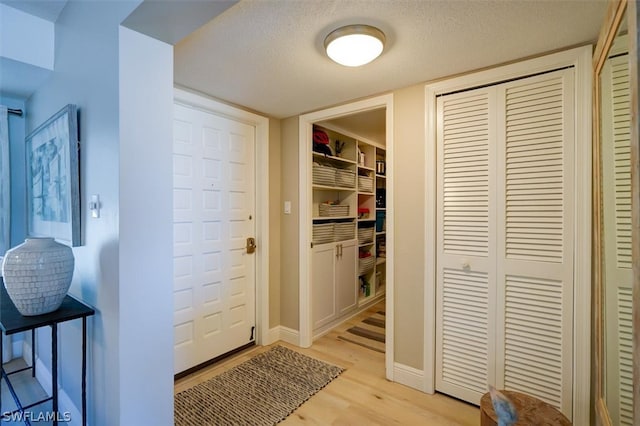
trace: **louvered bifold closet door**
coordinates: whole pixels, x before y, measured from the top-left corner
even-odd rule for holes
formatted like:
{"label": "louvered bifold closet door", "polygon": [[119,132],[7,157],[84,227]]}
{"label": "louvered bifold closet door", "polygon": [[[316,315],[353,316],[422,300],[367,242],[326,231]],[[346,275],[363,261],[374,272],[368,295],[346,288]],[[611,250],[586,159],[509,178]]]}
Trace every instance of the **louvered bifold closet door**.
{"label": "louvered bifold closet door", "polygon": [[493,358],[495,296],[490,283],[495,281],[495,189],[493,173],[495,166],[495,91],[491,87],[440,97],[438,101],[437,133],[438,171],[437,281],[436,386],[437,390],[477,404],[490,382],[494,381]]}
{"label": "louvered bifold closet door", "polygon": [[604,282],[605,314],[606,387],[607,405],[613,425],[632,425],[632,276],[631,253],[631,169],[630,146],[630,110],[628,54],[607,59],[601,74],[602,100],[601,108],[602,118],[601,135],[604,243]]}
{"label": "louvered bifold closet door", "polygon": [[497,87],[498,122],[497,217],[498,242],[497,249],[497,296],[496,385],[500,388],[521,392],[541,399],[561,410],[568,418],[572,418],[573,300],[574,183],[574,97],[573,68],[506,83]]}

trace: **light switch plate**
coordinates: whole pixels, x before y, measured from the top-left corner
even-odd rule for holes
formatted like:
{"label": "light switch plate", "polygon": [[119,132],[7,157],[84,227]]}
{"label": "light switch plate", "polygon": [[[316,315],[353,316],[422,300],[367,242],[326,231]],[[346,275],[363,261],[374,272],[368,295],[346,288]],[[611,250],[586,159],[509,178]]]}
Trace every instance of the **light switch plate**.
{"label": "light switch plate", "polygon": [[91,212],[91,217],[94,218],[99,218],[100,216],[100,204],[99,195],[91,195],[91,200],[89,204],[89,209]]}

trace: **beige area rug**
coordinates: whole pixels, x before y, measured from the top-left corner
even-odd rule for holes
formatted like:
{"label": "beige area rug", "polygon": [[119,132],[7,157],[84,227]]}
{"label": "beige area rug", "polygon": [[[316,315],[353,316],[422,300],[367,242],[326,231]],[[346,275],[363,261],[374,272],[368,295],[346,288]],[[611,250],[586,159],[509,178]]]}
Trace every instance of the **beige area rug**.
{"label": "beige area rug", "polygon": [[174,422],[175,426],[236,425],[273,425],[280,422],[321,389],[342,373],[343,369],[312,358],[281,346],[276,346],[268,351],[258,355],[205,382],[179,393],[175,396],[174,413]]}
{"label": "beige area rug", "polygon": [[356,326],[350,328],[342,334],[338,336],[339,339],[365,347],[378,352],[385,353],[385,311],[378,311],[376,314],[363,320]]}

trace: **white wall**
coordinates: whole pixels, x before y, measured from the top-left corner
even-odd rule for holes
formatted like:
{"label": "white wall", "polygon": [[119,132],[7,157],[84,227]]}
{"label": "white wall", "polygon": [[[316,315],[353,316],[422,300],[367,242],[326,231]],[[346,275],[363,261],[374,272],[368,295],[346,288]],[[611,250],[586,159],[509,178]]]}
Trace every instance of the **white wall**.
{"label": "white wall", "polygon": [[[68,103],[77,104],[80,113],[81,217],[84,245],[73,248],[76,264],[70,293],[96,308],[96,315],[89,320],[88,387],[88,420],[91,425],[120,425],[117,415],[120,411],[120,324],[137,320],[121,315],[119,303],[120,299],[119,252],[118,246],[120,213],[119,188],[119,24],[138,5],[140,1],[96,2],[70,1],[62,12],[55,26],[55,69],[51,76],[26,102],[27,134]],[[62,390],[76,406],[80,407],[81,321],[71,321],[60,326],[60,357],[59,374]],[[38,353],[44,365],[50,365],[50,332],[45,328],[38,335]],[[100,219],[91,219],[85,204],[91,194],[99,194],[102,202]]]}
{"label": "white wall", "polygon": [[120,322],[119,326],[120,346],[120,425],[173,425],[173,265],[171,261],[173,250],[172,158],[173,106],[173,46],[164,43],[121,26],[120,31],[119,84],[120,102],[120,180],[119,300]]}
{"label": "white wall", "polygon": [[0,57],[47,69],[54,69],[54,23],[2,4],[0,4]]}

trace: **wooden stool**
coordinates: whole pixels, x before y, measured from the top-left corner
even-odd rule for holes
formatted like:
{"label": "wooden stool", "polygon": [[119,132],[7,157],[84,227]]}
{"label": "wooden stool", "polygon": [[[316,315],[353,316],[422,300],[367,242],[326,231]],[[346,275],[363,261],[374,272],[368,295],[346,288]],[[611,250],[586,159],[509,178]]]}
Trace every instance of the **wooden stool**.
{"label": "wooden stool", "polygon": [[[518,392],[501,390],[500,392],[509,398],[516,408],[518,415],[518,420],[514,425],[521,426],[529,425],[532,426],[571,426],[571,422],[559,411],[550,405],[536,398]],[[481,418],[481,426],[497,426],[497,417],[494,411],[489,392],[482,396],[480,404]]]}

